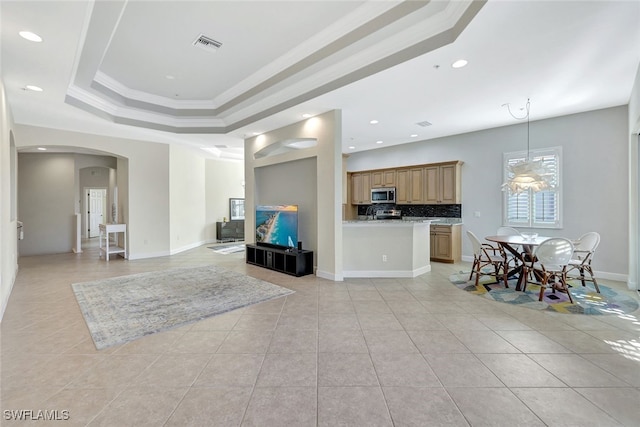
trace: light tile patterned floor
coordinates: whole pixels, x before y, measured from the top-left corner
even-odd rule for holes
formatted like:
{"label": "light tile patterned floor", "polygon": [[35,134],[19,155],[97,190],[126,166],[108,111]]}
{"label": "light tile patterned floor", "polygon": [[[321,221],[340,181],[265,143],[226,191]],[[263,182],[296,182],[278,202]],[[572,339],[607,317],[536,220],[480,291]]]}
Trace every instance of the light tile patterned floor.
{"label": "light tile patterned floor", "polygon": [[[21,258],[19,274],[1,326],[2,425],[20,425],[9,418],[19,410],[56,411],[60,418],[68,412],[70,420],[52,422],[63,426],[337,426],[414,426],[522,425],[639,426],[640,420],[640,315],[590,317],[545,313],[485,300],[455,288],[447,279],[451,273],[470,269],[468,264],[447,265],[434,263],[432,272],[414,279],[358,279],[337,283],[310,276],[295,278],[244,264],[244,254],[220,255],[204,246],[170,257],[131,261],[117,258],[105,263],[91,246],[83,254],[66,254]],[[101,351],[96,351],[70,287],[70,283],[177,267],[211,264],[221,265],[296,290],[295,294]],[[627,292],[623,283],[607,282],[620,291]]]}

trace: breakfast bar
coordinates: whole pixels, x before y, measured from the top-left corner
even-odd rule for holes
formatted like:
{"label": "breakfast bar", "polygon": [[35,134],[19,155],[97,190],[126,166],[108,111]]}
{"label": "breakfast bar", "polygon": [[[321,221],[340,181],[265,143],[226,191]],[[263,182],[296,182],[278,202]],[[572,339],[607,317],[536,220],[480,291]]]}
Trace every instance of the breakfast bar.
{"label": "breakfast bar", "polygon": [[415,221],[391,220],[357,221],[343,221],[343,273],[345,278],[352,277],[366,278],[385,277],[414,277],[431,271],[430,258],[430,220]]}

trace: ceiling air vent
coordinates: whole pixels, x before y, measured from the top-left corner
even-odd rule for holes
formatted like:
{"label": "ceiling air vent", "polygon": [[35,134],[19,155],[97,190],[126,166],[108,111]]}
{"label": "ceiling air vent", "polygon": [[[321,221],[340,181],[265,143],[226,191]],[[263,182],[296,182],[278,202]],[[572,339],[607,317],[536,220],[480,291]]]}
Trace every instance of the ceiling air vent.
{"label": "ceiling air vent", "polygon": [[219,48],[222,46],[222,43],[215,40],[202,34],[193,42],[193,45],[199,47],[203,49],[211,52],[215,52]]}
{"label": "ceiling air vent", "polygon": [[428,121],[423,121],[416,123],[418,126],[424,127],[427,127],[432,125],[433,124]]}
{"label": "ceiling air vent", "polygon": [[216,148],[222,149],[229,148],[227,145],[215,145]]}

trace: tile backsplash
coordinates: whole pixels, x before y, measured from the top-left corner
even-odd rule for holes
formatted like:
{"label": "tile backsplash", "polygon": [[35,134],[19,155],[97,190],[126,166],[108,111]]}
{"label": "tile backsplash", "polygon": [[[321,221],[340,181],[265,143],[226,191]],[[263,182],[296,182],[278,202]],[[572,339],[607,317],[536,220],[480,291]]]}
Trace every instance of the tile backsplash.
{"label": "tile backsplash", "polygon": [[[380,209],[398,209],[402,211],[402,216],[415,217],[431,217],[454,218],[462,218],[462,204],[432,205],[403,205],[381,204],[379,205],[373,205],[373,210]],[[358,215],[367,215],[367,209],[372,205],[358,205]]]}

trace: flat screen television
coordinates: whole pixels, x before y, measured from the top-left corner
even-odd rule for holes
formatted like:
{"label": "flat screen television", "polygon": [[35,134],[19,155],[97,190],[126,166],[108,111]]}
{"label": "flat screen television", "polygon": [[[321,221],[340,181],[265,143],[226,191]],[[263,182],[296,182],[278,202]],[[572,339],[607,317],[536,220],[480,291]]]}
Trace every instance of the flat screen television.
{"label": "flat screen television", "polygon": [[259,245],[290,248],[296,247],[298,239],[298,205],[260,205],[256,207],[256,243]]}

